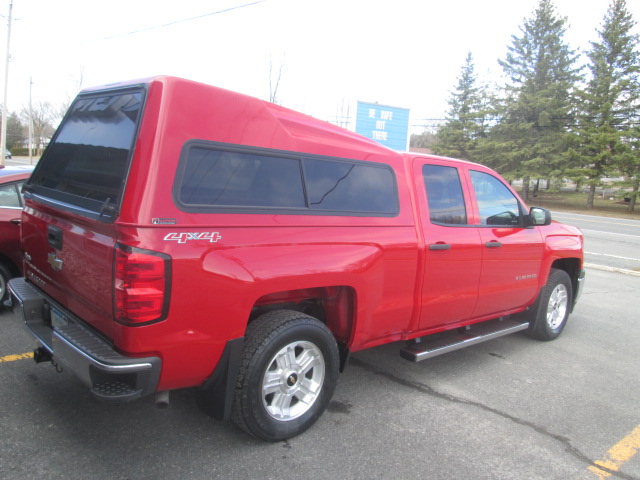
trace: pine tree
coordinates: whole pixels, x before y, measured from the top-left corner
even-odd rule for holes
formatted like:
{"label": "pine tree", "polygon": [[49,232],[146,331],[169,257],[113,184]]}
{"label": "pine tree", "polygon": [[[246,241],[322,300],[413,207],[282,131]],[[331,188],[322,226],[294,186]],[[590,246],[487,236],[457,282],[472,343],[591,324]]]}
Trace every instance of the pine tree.
{"label": "pine tree", "polygon": [[456,88],[450,95],[448,102],[450,107],[447,113],[446,122],[438,131],[437,135],[438,141],[432,148],[434,152],[438,154],[468,160],[474,160],[478,139],[482,137],[486,128],[484,124],[482,108],[485,89],[477,86],[477,78],[471,52],[469,52],[461,71]]}
{"label": "pine tree", "polygon": [[497,106],[499,118],[497,125],[492,128],[488,140],[484,142],[483,149],[489,163],[508,178],[524,178],[524,197],[528,198],[530,178],[547,178],[559,175],[563,167],[567,125],[571,112],[572,92],[579,77],[579,69],[575,67],[578,56],[564,41],[567,19],[556,15],[555,8],[550,0],[541,0],[530,19],[525,19],[520,29],[521,36],[513,35],[506,58],[499,61],[508,80],[503,89],[502,102]]}
{"label": "pine tree", "polygon": [[23,134],[24,126],[15,112],[11,112],[7,119],[7,148],[22,147],[22,143],[26,136]]}
{"label": "pine tree", "polygon": [[[640,190],[640,125],[637,124],[624,133],[622,144],[624,148],[619,148],[621,151],[617,159],[617,164],[620,172],[624,175],[625,179],[622,185],[631,189],[624,192],[624,198],[629,200],[628,209],[629,212],[634,212]],[[635,114],[635,122],[638,122],[638,114]]]}
{"label": "pine tree", "polygon": [[[586,206],[592,209],[596,188],[605,176],[622,173],[630,177],[638,177],[640,162],[638,149],[634,147],[633,123],[637,121],[639,111],[640,85],[638,76],[640,71],[640,57],[638,51],[639,37],[631,32],[636,23],[627,9],[626,0],[613,0],[603,20],[598,42],[591,42],[591,49],[588,53],[590,78],[585,88],[579,92],[581,116],[575,135],[577,142],[577,154],[585,181],[590,187]],[[633,209],[634,202],[629,206]]]}

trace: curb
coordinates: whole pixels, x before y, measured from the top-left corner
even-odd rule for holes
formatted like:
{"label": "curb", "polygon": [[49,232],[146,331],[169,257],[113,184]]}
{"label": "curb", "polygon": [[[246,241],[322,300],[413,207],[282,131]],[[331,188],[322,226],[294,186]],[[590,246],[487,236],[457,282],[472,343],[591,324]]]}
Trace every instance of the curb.
{"label": "curb", "polygon": [[637,271],[619,268],[612,267],[601,265],[588,263],[584,263],[584,268],[590,268],[598,270],[611,272],[640,277],[640,271]]}

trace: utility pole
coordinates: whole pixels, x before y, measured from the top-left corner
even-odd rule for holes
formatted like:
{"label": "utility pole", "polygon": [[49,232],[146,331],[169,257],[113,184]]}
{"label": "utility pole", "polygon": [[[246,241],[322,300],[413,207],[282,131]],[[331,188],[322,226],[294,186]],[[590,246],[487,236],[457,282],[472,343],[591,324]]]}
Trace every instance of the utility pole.
{"label": "utility pole", "polygon": [[7,120],[7,105],[8,83],[8,77],[10,57],[10,44],[11,32],[12,14],[13,0],[10,0],[8,20],[7,39],[7,45],[6,58],[5,71],[4,94],[4,98],[2,108],[2,120],[0,142],[0,165],[5,166],[6,144]]}

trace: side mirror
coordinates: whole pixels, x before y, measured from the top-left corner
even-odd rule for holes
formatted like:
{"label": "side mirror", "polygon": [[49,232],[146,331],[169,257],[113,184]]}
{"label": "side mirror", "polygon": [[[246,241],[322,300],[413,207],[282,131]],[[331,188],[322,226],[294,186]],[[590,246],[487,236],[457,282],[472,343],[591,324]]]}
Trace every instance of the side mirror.
{"label": "side mirror", "polygon": [[545,226],[550,224],[552,220],[550,211],[544,208],[540,207],[531,207],[528,217],[529,218],[525,217],[526,226]]}

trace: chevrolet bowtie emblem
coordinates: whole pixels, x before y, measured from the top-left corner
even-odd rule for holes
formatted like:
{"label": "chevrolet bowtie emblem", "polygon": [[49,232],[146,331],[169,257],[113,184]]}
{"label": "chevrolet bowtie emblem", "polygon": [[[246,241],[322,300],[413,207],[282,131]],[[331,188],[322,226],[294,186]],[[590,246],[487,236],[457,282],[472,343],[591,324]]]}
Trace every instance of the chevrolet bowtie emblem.
{"label": "chevrolet bowtie emblem", "polygon": [[58,271],[62,270],[63,262],[63,260],[59,259],[55,253],[49,253],[48,256],[48,262],[54,270]]}

